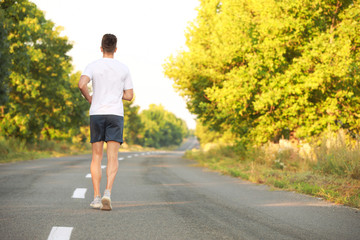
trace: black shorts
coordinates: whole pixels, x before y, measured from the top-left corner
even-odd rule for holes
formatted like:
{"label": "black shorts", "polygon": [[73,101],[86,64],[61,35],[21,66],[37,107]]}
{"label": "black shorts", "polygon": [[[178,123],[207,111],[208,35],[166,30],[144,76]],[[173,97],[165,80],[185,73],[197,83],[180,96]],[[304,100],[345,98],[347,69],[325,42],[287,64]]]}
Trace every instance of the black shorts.
{"label": "black shorts", "polygon": [[120,143],[121,145],[123,142],[123,131],[124,119],[122,116],[112,115],[90,115],[90,127],[91,143],[102,141],[115,141]]}

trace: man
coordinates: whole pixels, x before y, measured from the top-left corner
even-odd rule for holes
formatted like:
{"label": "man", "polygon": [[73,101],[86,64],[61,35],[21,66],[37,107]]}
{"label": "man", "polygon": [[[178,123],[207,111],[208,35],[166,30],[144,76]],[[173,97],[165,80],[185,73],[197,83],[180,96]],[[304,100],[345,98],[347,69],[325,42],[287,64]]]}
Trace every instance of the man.
{"label": "man", "polygon": [[[105,34],[102,39],[101,48],[104,57],[91,63],[85,69],[80,78],[78,86],[83,95],[90,104],[90,131],[92,147],[92,160],[90,168],[94,190],[94,199],[89,206],[96,208],[103,210],[111,210],[111,192],[113,184],[118,168],[118,153],[120,146],[123,142],[123,120],[124,113],[122,99],[131,101],[133,97],[133,86],[130,74],[128,69],[125,65],[114,59],[114,54],[117,49],[117,39],[115,35],[111,34]],[[103,197],[101,198],[100,190],[101,172],[101,164],[103,153],[103,142],[107,142],[107,185]],[[93,95],[90,96],[87,85],[92,80],[93,91]]]}

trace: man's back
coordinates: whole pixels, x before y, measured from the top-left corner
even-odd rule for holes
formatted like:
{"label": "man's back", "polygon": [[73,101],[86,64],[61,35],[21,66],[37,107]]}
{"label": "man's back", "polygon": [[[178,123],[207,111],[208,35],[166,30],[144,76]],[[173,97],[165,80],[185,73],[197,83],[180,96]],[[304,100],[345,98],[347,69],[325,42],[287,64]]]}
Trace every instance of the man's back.
{"label": "man's back", "polygon": [[92,80],[93,92],[92,101],[90,109],[90,115],[113,115],[124,116],[122,100],[124,90],[131,89],[133,88],[130,74],[128,68],[123,64],[116,60],[112,58],[103,58],[93,62],[87,66],[83,74],[88,76]]}

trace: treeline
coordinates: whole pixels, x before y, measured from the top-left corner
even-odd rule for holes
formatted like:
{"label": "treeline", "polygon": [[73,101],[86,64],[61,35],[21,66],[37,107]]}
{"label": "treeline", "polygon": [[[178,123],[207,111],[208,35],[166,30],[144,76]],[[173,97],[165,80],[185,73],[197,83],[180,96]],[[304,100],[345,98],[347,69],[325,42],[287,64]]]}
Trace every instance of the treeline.
{"label": "treeline", "polygon": [[280,0],[201,0],[197,17],[189,26],[186,35],[186,50],[181,51],[175,56],[170,56],[164,66],[165,74],[174,81],[177,89],[187,100],[188,109],[198,116],[197,134],[206,142],[224,137],[233,142],[241,142],[245,144],[257,145],[270,141],[276,141],[282,137],[294,137],[304,139],[321,134],[326,130],[334,131],[343,128],[356,134],[360,128],[360,7],[356,0]]}
{"label": "treeline", "polygon": [[125,125],[124,129],[125,133],[125,141],[129,144],[135,144],[147,147],[153,147],[157,148],[162,147],[167,147],[181,144],[182,140],[189,135],[189,131],[184,120],[176,117],[173,113],[166,111],[162,105],[150,105],[148,109],[138,113],[139,107],[130,103],[126,103],[124,107],[125,111]]}
{"label": "treeline", "polygon": [[[63,140],[81,142],[87,142],[89,136],[88,127],[89,122],[88,112],[89,106],[78,89],[77,85],[81,72],[73,73],[72,59],[68,54],[69,50],[73,47],[68,38],[60,35],[61,28],[56,26],[52,21],[45,19],[44,13],[33,3],[27,0],[2,0],[0,4],[0,115],[0,135],[6,139],[15,138],[27,143],[34,143],[44,140]],[[150,147],[161,147],[179,144],[188,133],[185,122],[166,110],[161,106],[151,105],[149,109],[139,113],[139,107],[127,102],[125,106],[126,127],[125,132],[125,141],[130,144],[137,144]]]}

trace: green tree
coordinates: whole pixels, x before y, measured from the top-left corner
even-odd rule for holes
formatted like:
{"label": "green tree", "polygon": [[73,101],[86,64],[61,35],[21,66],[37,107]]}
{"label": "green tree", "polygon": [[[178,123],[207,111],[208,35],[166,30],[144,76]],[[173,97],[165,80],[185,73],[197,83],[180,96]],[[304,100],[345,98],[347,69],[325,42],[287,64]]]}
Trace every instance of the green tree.
{"label": "green tree", "polygon": [[2,0],[0,4],[5,21],[3,23],[9,45],[8,49],[10,62],[9,70],[10,74],[7,81],[9,89],[8,94],[9,101],[5,106],[5,115],[0,124],[2,135],[16,137],[32,141],[40,138],[51,139],[61,137],[61,133],[74,133],[78,131],[80,126],[84,124],[86,120],[85,105],[75,84],[80,73],[70,74],[72,69],[71,60],[67,53],[72,47],[67,38],[60,36],[61,28],[55,27],[54,23],[44,18],[44,13],[37,8],[35,4],[25,0],[12,1],[8,0]]}
{"label": "green tree", "polygon": [[134,101],[134,98],[131,102],[127,101],[124,101],[124,141],[128,144],[130,145],[135,144],[141,144],[142,139],[143,137],[142,133],[144,127],[139,114],[140,107],[136,105],[133,105]]}
{"label": "green tree", "polygon": [[8,91],[8,81],[10,60],[9,57],[9,44],[7,40],[7,34],[8,36],[7,30],[5,26],[6,22],[5,14],[5,10],[1,8],[0,11],[0,106],[4,105],[7,101]]}
{"label": "green tree", "polygon": [[159,105],[159,106],[152,104],[148,109],[141,112],[140,115],[144,126],[142,142],[141,141],[142,146],[159,148],[160,147],[165,147],[173,145],[177,145],[181,144],[182,140],[188,135],[188,130],[185,121],[181,119],[176,117],[173,113],[166,111],[163,106]]}
{"label": "green tree", "polygon": [[293,132],[297,137],[304,138],[321,133],[329,126],[334,130],[339,128],[335,121],[341,121],[344,127],[354,130],[360,130],[360,68],[359,64],[360,30],[360,9],[357,1],[323,0],[305,0],[301,1],[285,0],[280,1],[270,0],[202,0],[197,18],[189,28],[186,36],[188,49],[170,57],[164,66],[166,75],[174,80],[176,87],[188,101],[189,110],[198,115],[201,122],[220,132],[230,128],[239,139],[254,143],[262,143]]}
{"label": "green tree", "polygon": [[234,144],[234,143],[236,139],[234,135],[230,129],[220,132],[209,128],[207,125],[202,123],[198,120],[197,121],[195,132],[195,136],[199,139],[200,144],[203,148],[206,144],[214,144],[212,143],[219,144],[226,144],[226,145],[230,144]]}

